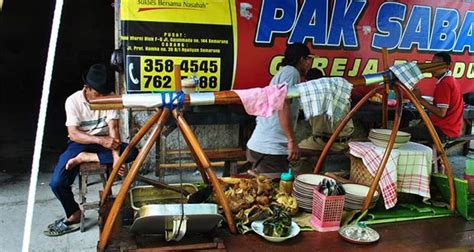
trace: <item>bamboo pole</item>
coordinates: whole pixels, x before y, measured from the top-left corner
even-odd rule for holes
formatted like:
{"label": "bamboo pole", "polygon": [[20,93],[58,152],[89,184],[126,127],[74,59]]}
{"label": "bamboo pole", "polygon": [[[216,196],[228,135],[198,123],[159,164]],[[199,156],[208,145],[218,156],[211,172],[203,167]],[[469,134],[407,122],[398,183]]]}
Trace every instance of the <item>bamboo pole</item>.
{"label": "bamboo pole", "polygon": [[174,109],[172,112],[177,124],[183,135],[191,151],[193,157],[198,166],[202,176],[206,178],[207,183],[211,182],[213,186],[218,200],[220,204],[223,208],[226,219],[230,232],[235,234],[237,231],[229,205],[227,200],[221,187],[216,175],[211,168],[209,159],[203,150],[198,141],[192,130],[183,117]]}
{"label": "bamboo pole", "polygon": [[407,88],[403,85],[399,85],[401,90],[403,90],[405,94],[407,94],[410,100],[412,101],[424,122],[425,123],[435,145],[436,150],[441,156],[442,161],[445,166],[447,174],[450,191],[450,210],[454,213],[456,210],[456,198],[454,180],[452,172],[452,169],[440,139],[430,119],[424,110],[421,104],[412,92]]}
{"label": "bamboo pole", "polygon": [[111,191],[112,186],[118,173],[118,171],[128,156],[132,148],[134,148],[148,131],[157,121],[162,114],[162,110],[160,108],[145,124],[132,139],[121,155],[118,161],[114,166],[110,175],[108,179],[100,200],[100,206],[102,206],[107,198]]}
{"label": "bamboo pole", "polygon": [[390,137],[386,148],[381,161],[377,169],[377,172],[371,185],[368,193],[364,201],[363,207],[361,211],[363,212],[368,209],[372,199],[374,193],[378,186],[380,179],[392,152],[398,130],[400,125],[401,117],[402,106],[400,89],[396,86],[394,87],[396,95],[397,103],[395,114],[394,122]]}
{"label": "bamboo pole", "polygon": [[[241,101],[238,95],[232,91],[221,91],[217,92],[211,92],[197,93],[186,95],[185,94],[184,105],[216,105],[237,104],[241,104]],[[139,98],[147,96],[151,96],[152,100],[156,103],[155,107],[159,107],[163,105],[159,98],[157,94],[143,94],[145,96],[140,96],[141,94],[129,94],[131,95],[113,96],[109,96],[97,98],[90,101],[90,106],[92,110],[109,109],[113,109],[124,108],[124,97],[137,97]],[[360,77],[352,77],[346,78],[353,86],[370,85],[378,84],[381,82],[387,82],[391,79],[387,71],[378,73],[365,75]],[[420,63],[418,66],[422,72],[430,72],[444,67],[444,63]],[[288,98],[293,98],[300,97],[296,87],[288,89]],[[128,106],[131,107],[143,107],[146,105],[140,106]],[[196,102],[197,99],[201,102]]]}
{"label": "bamboo pole", "polygon": [[318,160],[313,171],[313,173],[318,174],[322,168],[323,164],[324,164],[325,158],[331,147],[340,133],[349,121],[355,114],[366,102],[372,96],[377,92],[383,89],[384,88],[383,86],[379,86],[372,90],[363,97],[342,120],[337,127],[324,147]]}
{"label": "bamboo pole", "polygon": [[[382,128],[387,128],[388,124],[388,105],[387,103],[388,99],[388,95],[390,88],[389,89],[389,84],[388,82],[384,82],[385,89],[382,95]],[[388,59],[388,53],[387,48],[382,48],[383,63],[383,67],[385,71],[389,70]]]}
{"label": "bamboo pole", "polygon": [[108,215],[103,229],[100,236],[98,247],[98,251],[104,251],[108,242],[113,227],[116,221],[118,214],[127,194],[130,187],[133,182],[134,182],[139,170],[141,166],[145,160],[151,149],[163,128],[169,116],[170,112],[169,108],[165,107],[150,136],[143,147],[140,151],[136,159],[133,163],[131,168],[124,180],[110,211]]}

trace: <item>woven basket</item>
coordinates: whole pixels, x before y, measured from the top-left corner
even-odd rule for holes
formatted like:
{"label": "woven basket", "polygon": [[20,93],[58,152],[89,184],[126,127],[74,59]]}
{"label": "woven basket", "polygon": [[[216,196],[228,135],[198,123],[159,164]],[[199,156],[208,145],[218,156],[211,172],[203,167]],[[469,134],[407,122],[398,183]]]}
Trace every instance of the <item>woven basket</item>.
{"label": "woven basket", "polygon": [[363,163],[362,159],[349,154],[350,158],[351,165],[350,174],[350,180],[355,183],[365,185],[370,187],[374,179],[374,178]]}

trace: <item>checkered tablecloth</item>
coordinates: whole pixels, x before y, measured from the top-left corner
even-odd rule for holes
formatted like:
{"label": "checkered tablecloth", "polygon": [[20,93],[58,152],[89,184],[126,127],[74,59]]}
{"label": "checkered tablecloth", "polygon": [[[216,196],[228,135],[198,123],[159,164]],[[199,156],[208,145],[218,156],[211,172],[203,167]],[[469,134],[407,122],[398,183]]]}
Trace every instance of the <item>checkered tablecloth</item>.
{"label": "checkered tablecloth", "polygon": [[[431,197],[429,188],[432,162],[432,149],[424,145],[412,142],[409,142],[397,149],[393,149],[379,182],[383,197],[386,209],[392,208],[397,203],[397,191],[407,193],[420,195],[426,199]],[[378,147],[370,142],[349,142],[350,152],[353,156],[361,158],[370,173],[375,177],[377,169],[383,157],[385,148]]]}

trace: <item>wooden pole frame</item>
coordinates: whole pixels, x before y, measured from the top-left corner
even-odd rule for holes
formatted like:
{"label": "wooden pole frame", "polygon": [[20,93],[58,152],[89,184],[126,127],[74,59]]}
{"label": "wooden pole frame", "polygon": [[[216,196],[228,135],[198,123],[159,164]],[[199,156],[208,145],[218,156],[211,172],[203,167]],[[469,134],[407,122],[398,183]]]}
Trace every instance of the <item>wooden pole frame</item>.
{"label": "wooden pole frame", "polygon": [[[396,135],[400,124],[402,112],[402,104],[401,91],[403,91],[413,102],[416,108],[427,127],[435,145],[437,151],[441,156],[442,161],[445,166],[447,174],[450,192],[450,209],[454,214],[455,210],[455,195],[454,180],[451,167],[448,159],[439,137],[431,121],[416,97],[407,87],[397,81],[394,84],[394,90],[396,94],[397,104],[393,129],[391,133],[387,147],[369,191],[363,205],[362,212],[367,210],[374,194],[386,163],[394,145]],[[374,89],[363,97],[350,112],[346,115],[328,141],[323,150],[314,169],[313,173],[319,173],[323,166],[326,155],[340,133],[347,123],[353,116],[368,100],[368,99],[378,91],[385,88],[383,85]]]}
{"label": "wooden pole frame", "polygon": [[[113,168],[100,202],[102,206],[110,193],[111,187],[120,167],[124,162],[130,151],[143,137],[150,128],[155,125],[149,137],[133,163],[131,168],[126,176],[109,213],[106,219],[104,227],[101,231],[98,246],[99,251],[105,250],[120,209],[131,185],[135,179],[142,164],[162,130],[171,112],[191,151],[203,179],[207,184],[211,183],[214,187],[217,199],[223,208],[230,232],[235,233],[237,232],[227,199],[226,199],[215,174],[212,170],[209,159],[201,147],[196,137],[185,120],[175,109],[164,106],[155,113],[132,139],[129,145],[122,154],[118,162]],[[450,165],[438,136],[431,122],[412,92],[396,81],[394,85],[398,104],[394,126],[394,130],[391,134],[388,146],[376,176],[365,201],[363,210],[367,209],[383,170],[381,168],[387,161],[394,144],[395,138],[401,119],[401,90],[408,94],[416,106],[428,128],[447,170],[450,189],[450,210],[455,211],[455,203],[454,182]],[[353,116],[369,98],[379,91],[388,88],[384,84],[375,88],[365,95],[343,119],[334,132],[323,150],[313,172],[318,173],[331,146],[344,127]],[[118,96],[110,96],[95,99],[90,101],[91,109],[119,109],[124,108],[122,97]],[[237,94],[231,91],[214,92],[215,104],[243,104]],[[430,63],[418,64],[422,72],[429,72],[442,66],[442,64]],[[368,80],[363,77],[347,78],[355,86],[368,84]],[[190,97],[186,94],[184,104],[191,105]],[[383,73],[383,81],[388,81],[389,77]]]}
{"label": "wooden pole frame", "polygon": [[[119,168],[122,166],[131,149],[137,145],[137,144],[150,129],[154,125],[150,135],[143,147],[139,152],[137,157],[126,176],[108,214],[103,228],[101,231],[97,249],[100,251],[105,251],[120,210],[132,184],[136,179],[139,170],[159,136],[171,112],[176,121],[178,128],[183,134],[183,136],[197,165],[203,180],[207,185],[212,184],[215,192],[217,200],[224,209],[224,213],[229,229],[231,233],[236,233],[237,231],[229,205],[215,173],[211,168],[211,164],[207,156],[189,125],[181,114],[177,109],[164,106],[162,109],[158,109],[155,114],[151,117],[133,138],[127,147],[121,155],[118,161],[114,166],[108,180],[100,199],[100,205],[103,206],[110,194],[112,185],[118,173]],[[180,68],[178,64],[174,67],[176,83],[176,90],[181,92],[181,83]]]}

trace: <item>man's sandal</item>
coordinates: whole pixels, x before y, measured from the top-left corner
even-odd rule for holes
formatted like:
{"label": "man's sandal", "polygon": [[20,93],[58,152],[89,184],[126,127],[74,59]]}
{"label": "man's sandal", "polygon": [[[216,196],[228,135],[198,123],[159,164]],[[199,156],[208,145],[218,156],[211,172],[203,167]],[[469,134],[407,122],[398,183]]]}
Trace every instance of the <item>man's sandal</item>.
{"label": "man's sandal", "polygon": [[54,225],[43,232],[45,235],[53,237],[56,236],[60,236],[69,233],[79,230],[80,226],[77,224],[65,224],[67,223],[62,221]]}
{"label": "man's sandal", "polygon": [[57,225],[61,222],[66,222],[66,217],[63,217],[63,218],[55,220],[55,221],[47,226],[47,228],[48,230],[52,228],[52,227]]}

